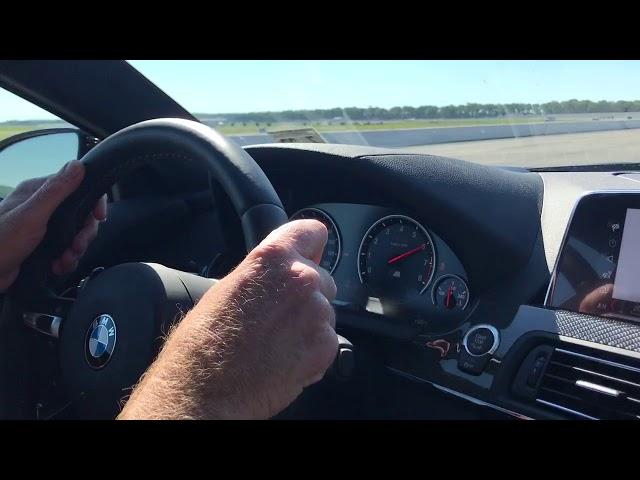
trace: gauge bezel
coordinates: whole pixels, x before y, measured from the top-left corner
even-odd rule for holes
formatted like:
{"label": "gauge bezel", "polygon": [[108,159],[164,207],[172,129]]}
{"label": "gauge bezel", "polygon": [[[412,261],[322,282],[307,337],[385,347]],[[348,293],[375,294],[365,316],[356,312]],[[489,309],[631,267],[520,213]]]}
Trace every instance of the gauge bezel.
{"label": "gauge bezel", "polygon": [[446,274],[437,278],[433,283],[431,296],[433,305],[437,307],[436,296],[435,298],[436,293],[436,289],[439,284],[444,280],[448,278],[455,278],[463,283],[467,291],[467,297],[466,301],[464,305],[459,311],[464,311],[468,307],[470,300],[471,295],[469,287],[467,281],[457,275],[453,274]]}
{"label": "gauge bezel", "polygon": [[341,233],[332,217],[325,211],[321,209],[314,207],[307,207],[300,209],[291,215],[288,220],[292,221],[295,216],[302,212],[307,211],[314,211],[322,215],[327,219],[328,219],[336,233],[337,239],[338,248],[337,255],[337,259],[329,274],[332,274],[335,270],[340,262],[341,258]]}
{"label": "gauge bezel", "polygon": [[374,222],[366,231],[361,240],[357,256],[356,266],[361,284],[365,286],[360,266],[360,259],[364,243],[371,231],[378,225],[386,220],[398,218],[415,223],[422,231],[428,239],[430,244],[433,260],[433,267],[428,280],[422,290],[417,294],[422,295],[430,286],[436,271],[437,259],[435,247],[432,237],[426,228],[418,221],[408,216],[399,214],[392,214],[381,218]]}

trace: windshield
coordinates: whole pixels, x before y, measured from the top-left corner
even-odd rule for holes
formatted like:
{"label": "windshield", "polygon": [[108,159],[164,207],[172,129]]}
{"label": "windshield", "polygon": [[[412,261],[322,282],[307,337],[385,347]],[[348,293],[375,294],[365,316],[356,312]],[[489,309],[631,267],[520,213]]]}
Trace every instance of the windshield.
{"label": "windshield", "polygon": [[241,145],[287,141],[316,141],[377,146],[458,158],[487,164],[534,167],[640,162],[640,61],[261,61],[131,61],[134,66],[202,121],[212,126]]}
{"label": "windshield", "polygon": [[[640,163],[640,61],[345,61],[244,60],[240,61],[211,61],[159,60],[154,61],[129,61],[133,66],[203,122],[215,128],[241,146],[277,142],[317,142],[364,145],[445,156],[488,164],[532,168],[600,164]],[[46,112],[3,101],[0,135],[53,125],[55,118]]]}

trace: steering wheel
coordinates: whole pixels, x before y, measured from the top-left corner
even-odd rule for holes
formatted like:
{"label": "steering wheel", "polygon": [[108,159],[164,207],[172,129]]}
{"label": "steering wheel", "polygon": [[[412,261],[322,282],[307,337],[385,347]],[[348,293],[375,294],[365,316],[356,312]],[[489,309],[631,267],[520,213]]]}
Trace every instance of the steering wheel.
{"label": "steering wheel", "polygon": [[127,263],[108,268],[82,282],[75,301],[55,296],[50,289],[52,283],[51,262],[69,245],[98,199],[114,184],[143,166],[174,160],[205,165],[225,191],[241,221],[247,252],[259,243],[270,231],[287,222],[287,216],[278,195],[262,170],[246,152],[209,127],[197,122],[179,119],[156,119],[135,124],[108,137],[80,159],[86,170],[82,184],[56,211],[51,218],[44,240],[23,265],[19,276],[10,292],[10,297],[20,305],[25,323],[59,339],[60,368],[63,382],[80,418],[111,418],[119,412],[121,399],[126,396],[156,355],[171,324],[192,307],[215,281],[155,264],[143,263]]}

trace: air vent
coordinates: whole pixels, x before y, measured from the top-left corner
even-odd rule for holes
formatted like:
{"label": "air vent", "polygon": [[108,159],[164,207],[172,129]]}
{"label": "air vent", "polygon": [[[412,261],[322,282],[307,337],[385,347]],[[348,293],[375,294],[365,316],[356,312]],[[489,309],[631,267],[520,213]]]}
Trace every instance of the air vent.
{"label": "air vent", "polygon": [[536,402],[561,411],[575,418],[588,419],[640,419],[640,369],[626,365],[562,349],[555,348],[539,385]]}

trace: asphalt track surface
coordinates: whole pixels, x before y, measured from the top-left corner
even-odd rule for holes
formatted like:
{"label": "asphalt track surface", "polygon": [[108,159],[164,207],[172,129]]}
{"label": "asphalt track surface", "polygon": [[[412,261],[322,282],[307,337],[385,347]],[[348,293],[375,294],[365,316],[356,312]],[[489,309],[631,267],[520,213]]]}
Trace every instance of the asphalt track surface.
{"label": "asphalt track surface", "polygon": [[[521,124],[503,124],[449,127],[422,128],[324,132],[320,133],[326,143],[362,145],[391,148],[399,148],[447,143],[519,138],[578,133],[585,133],[634,129],[640,129],[640,119],[631,118],[627,119],[596,121],[570,121]],[[241,146],[273,142],[274,138],[268,133],[246,135],[229,135],[230,139]]]}
{"label": "asphalt track surface", "polygon": [[526,167],[530,168],[541,167],[634,162],[640,163],[640,129],[567,134],[532,137],[462,142],[406,147],[399,150],[406,152],[417,152],[454,158],[492,165]]}

